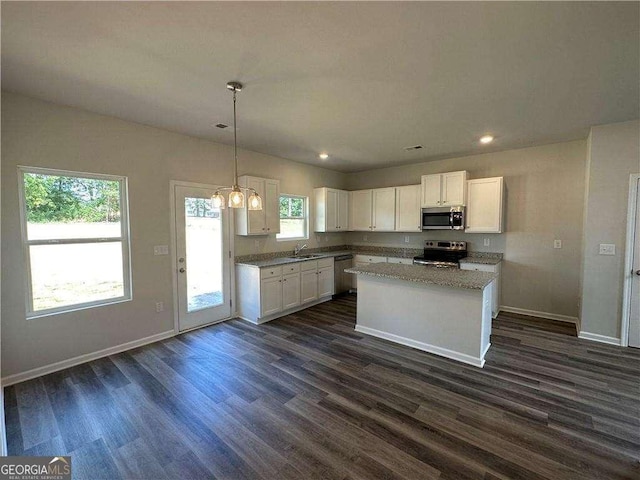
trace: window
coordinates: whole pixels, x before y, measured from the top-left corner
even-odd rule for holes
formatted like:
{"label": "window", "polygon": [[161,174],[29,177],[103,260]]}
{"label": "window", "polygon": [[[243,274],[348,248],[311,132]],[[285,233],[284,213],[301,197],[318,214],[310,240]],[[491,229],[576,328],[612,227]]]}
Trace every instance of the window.
{"label": "window", "polygon": [[33,317],[131,299],[131,292],[128,229],[128,212],[126,178],[112,176],[31,168],[20,168],[22,227],[27,277],[27,317]]}
{"label": "window", "polygon": [[308,238],[307,222],[308,216],[307,209],[308,197],[289,195],[281,195],[279,204],[280,220],[280,232],[276,236],[278,240],[300,240]]}

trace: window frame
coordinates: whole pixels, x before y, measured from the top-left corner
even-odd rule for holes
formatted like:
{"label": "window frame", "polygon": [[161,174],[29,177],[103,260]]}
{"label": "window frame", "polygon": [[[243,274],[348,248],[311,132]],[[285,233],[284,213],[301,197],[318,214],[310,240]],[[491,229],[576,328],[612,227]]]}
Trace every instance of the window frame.
{"label": "window frame", "polygon": [[[309,240],[309,197],[303,195],[280,193],[278,200],[278,219],[279,223],[283,219],[304,220],[304,235],[295,237],[279,237],[280,233],[276,233],[276,239],[278,242],[285,241],[292,241]],[[303,202],[303,217],[280,217],[280,200],[282,197],[286,197],[290,199],[301,199]],[[280,229],[282,231],[281,226]]]}
{"label": "window frame", "polygon": [[[26,319],[32,319],[37,318],[130,301],[133,299],[131,271],[131,259],[128,192],[128,177],[122,176],[37,167],[18,166],[18,176],[19,214],[20,218],[22,243],[26,300]],[[25,174],[61,176],[111,181],[119,182],[120,197],[120,237],[96,237],[80,238],[28,240],[28,234],[27,215],[25,193]],[[34,311],[33,304],[33,294],[31,268],[30,247],[41,245],[53,245],[103,243],[121,242],[122,247],[123,296],[113,297]]]}

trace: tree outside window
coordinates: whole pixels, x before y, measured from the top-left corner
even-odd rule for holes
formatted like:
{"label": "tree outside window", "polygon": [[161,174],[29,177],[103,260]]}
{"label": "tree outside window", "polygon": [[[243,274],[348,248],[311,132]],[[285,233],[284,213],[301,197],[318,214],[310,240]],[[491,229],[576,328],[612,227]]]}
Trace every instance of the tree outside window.
{"label": "tree outside window", "polygon": [[307,197],[284,194],[280,196],[279,206],[280,220],[280,233],[277,234],[277,239],[282,240],[302,240],[308,238],[307,219],[308,221],[307,205],[308,201]]}

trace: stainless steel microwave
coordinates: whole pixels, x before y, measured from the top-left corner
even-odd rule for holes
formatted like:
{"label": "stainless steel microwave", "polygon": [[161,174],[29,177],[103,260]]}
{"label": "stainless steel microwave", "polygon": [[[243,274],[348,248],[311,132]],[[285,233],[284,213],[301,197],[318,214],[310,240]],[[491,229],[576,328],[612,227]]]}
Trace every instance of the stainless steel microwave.
{"label": "stainless steel microwave", "polygon": [[422,230],[463,230],[465,225],[465,210],[463,206],[456,206],[452,207],[422,208]]}

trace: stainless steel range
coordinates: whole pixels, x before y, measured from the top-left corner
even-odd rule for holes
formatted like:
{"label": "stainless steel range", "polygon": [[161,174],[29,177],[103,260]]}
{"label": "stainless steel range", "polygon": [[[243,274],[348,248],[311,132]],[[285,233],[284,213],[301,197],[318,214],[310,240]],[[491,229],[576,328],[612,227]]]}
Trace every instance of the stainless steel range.
{"label": "stainless steel range", "polygon": [[415,256],[413,262],[414,264],[440,268],[459,268],[459,260],[467,256],[467,244],[463,241],[445,241],[427,240],[425,246],[423,256]]}

